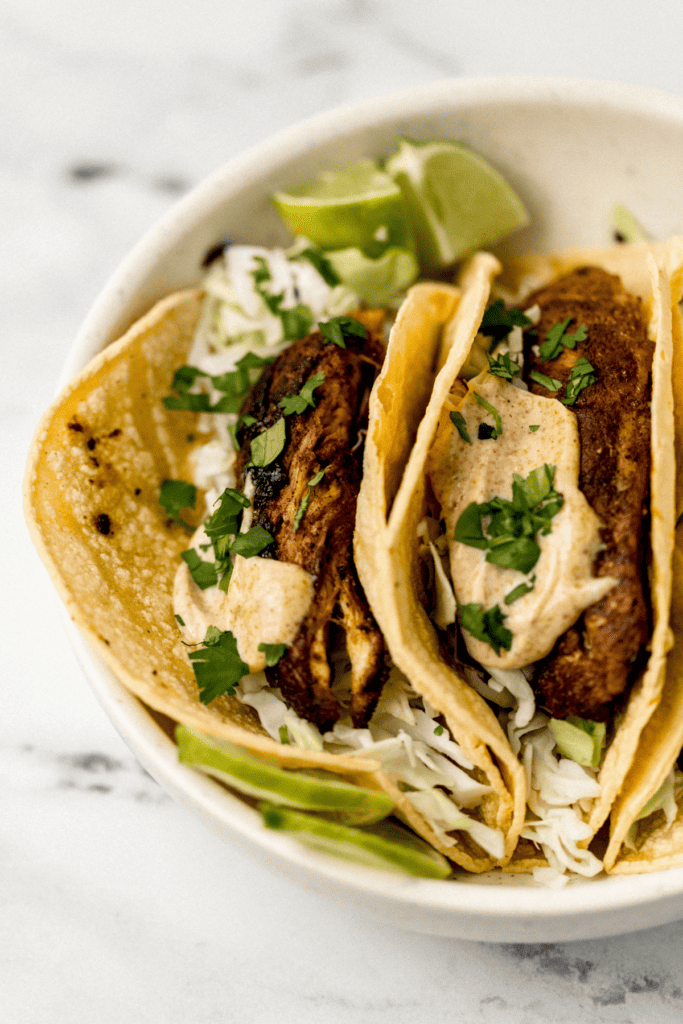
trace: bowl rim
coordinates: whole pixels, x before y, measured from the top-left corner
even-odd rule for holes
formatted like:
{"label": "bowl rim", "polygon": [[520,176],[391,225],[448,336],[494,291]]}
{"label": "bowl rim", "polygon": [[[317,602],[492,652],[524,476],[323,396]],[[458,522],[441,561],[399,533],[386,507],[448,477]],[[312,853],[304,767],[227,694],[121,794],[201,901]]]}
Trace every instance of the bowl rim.
{"label": "bowl rim", "polygon": [[[636,875],[606,876],[554,890],[534,883],[515,885],[481,884],[475,876],[465,884],[406,877],[345,862],[308,850],[287,836],[265,829],[257,812],[218,783],[177,762],[174,745],[141,703],[118,682],[89,646],[86,640],[64,611],[65,627],[89,682],[119,733],[159,782],[170,784],[178,799],[181,790],[205,819],[216,817],[254,844],[288,862],[361,893],[400,902],[407,912],[416,908],[448,915],[463,913],[493,920],[523,916],[527,919],[594,917],[608,911],[626,912],[683,895],[683,867]],[[683,99],[658,89],[609,81],[555,77],[516,76],[448,79],[334,108],[292,125],[245,151],[210,174],[155,222],[120,263],[95,299],[69,351],[58,383],[58,391],[100,350],[124,329],[126,306],[138,282],[148,275],[193,223],[209,215],[214,207],[229,205],[232,194],[248,180],[306,153],[312,139],[329,139],[399,115],[407,120],[441,104],[494,103],[503,106],[527,102],[543,106],[561,104],[635,113],[683,128]],[[622,921],[617,931],[649,926]],[[590,934],[608,934],[607,929]]]}

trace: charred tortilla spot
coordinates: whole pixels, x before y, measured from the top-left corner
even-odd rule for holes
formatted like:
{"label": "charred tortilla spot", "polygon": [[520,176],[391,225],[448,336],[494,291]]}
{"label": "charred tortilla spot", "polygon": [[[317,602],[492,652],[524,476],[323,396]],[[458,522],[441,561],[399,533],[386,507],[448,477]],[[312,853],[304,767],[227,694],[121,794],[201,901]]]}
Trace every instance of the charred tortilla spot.
{"label": "charred tortilla spot", "polygon": [[94,521],[97,530],[103,535],[109,535],[112,531],[110,518],[106,513],[101,513],[95,516]]}
{"label": "charred tortilla spot", "polygon": [[[254,522],[270,531],[276,540],[267,552],[281,561],[295,563],[314,576],[315,594],[311,609],[301,624],[293,642],[276,665],[265,670],[271,685],[279,687],[288,704],[300,715],[326,732],[340,716],[341,708],[331,688],[334,682],[328,656],[328,628],[335,615],[345,632],[351,665],[351,716],[356,727],[366,724],[375,707],[385,676],[383,639],[365,600],[351,560],[357,496],[361,484],[360,451],[351,453],[367,414],[367,394],[385,352],[379,339],[347,339],[347,349],[325,344],[319,331],[291,345],[263,372],[241,409],[241,416],[253,416],[257,423],[239,428],[240,449],[236,465],[238,480],[243,486],[252,439],[281,417],[280,403],[285,396],[296,395],[313,374],[324,373],[324,382],[315,392],[315,407],[287,417],[289,442],[277,459],[266,467],[248,470],[254,483]],[[307,486],[323,468],[325,473],[315,486]],[[305,495],[305,512],[296,519]]]}
{"label": "charred tortilla spot", "polygon": [[67,424],[67,428],[75,432],[83,432],[86,428],[78,422],[74,420]]}
{"label": "charred tortilla spot", "polygon": [[[651,370],[654,348],[649,338],[642,300],[624,291],[619,278],[594,267],[581,268],[528,297],[523,308],[538,304],[542,314],[536,329],[542,339],[554,324],[572,317],[571,332],[584,323],[588,337],[573,350],[566,349],[555,359],[545,362],[530,349],[525,355],[526,372],[535,369],[566,383],[574,363],[583,356],[594,366],[598,380],[580,393],[572,409],[577,418],[580,441],[579,486],[603,524],[601,534],[605,548],[595,557],[594,575],[615,577],[620,581],[601,601],[587,609],[572,628],[562,635],[549,655],[539,663],[534,685],[546,709],[559,718],[571,714],[594,719],[604,717],[606,705],[624,691],[633,679],[650,632],[646,577],[646,519],[649,503]],[[531,391],[548,396],[543,386],[529,381]],[[563,388],[553,397],[562,398]]]}

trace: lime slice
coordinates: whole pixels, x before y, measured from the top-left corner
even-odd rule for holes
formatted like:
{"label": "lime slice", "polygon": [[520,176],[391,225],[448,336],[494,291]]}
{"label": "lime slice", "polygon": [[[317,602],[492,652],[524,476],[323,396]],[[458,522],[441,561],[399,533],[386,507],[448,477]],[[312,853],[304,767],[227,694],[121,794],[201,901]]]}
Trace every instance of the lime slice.
{"label": "lime slice", "polygon": [[528,224],[528,215],[521,201],[505,179],[478,154],[462,145],[447,141],[418,144],[403,140],[397,153],[388,160],[385,168],[401,187],[415,231],[419,258],[423,271],[428,272],[448,266],[475,249],[487,246],[502,236]]}
{"label": "lime slice", "polygon": [[332,814],[337,820],[354,824],[375,823],[390,814],[394,807],[394,801],[384,793],[362,788],[332,777],[296,770],[288,770],[261,760],[228,741],[210,739],[178,724],[176,734],[180,761],[193,766],[247,795],[261,800],[265,799],[277,804]]}
{"label": "lime slice", "polygon": [[392,177],[380,170],[373,161],[366,159],[338,170],[325,172],[315,179],[308,179],[275,194],[274,200],[279,212],[294,234],[308,239],[324,250],[358,248],[367,256],[376,257],[391,246],[414,248],[401,190]]}
{"label": "lime slice", "polygon": [[401,827],[391,822],[384,822],[369,829],[354,829],[319,818],[262,803],[261,810],[265,825],[269,828],[292,833],[298,841],[318,851],[370,867],[407,873],[414,876],[446,879],[451,873],[451,868],[446,859],[427,844]]}
{"label": "lime slice", "polygon": [[583,766],[595,768],[599,765],[606,734],[606,724],[582,719],[575,716],[569,716],[566,720],[551,719],[549,724],[554,735],[559,752],[564,756]]}
{"label": "lime slice", "polygon": [[630,211],[623,204],[616,204],[613,209],[612,219],[615,231],[622,241],[628,243],[647,242],[653,240],[651,235],[643,228]]}
{"label": "lime slice", "polygon": [[326,253],[327,259],[342,282],[368,304],[381,306],[385,304],[399,292],[405,290],[417,277],[419,269],[414,253],[402,248],[390,247],[378,259],[371,259],[363,254],[358,248],[350,248]]}

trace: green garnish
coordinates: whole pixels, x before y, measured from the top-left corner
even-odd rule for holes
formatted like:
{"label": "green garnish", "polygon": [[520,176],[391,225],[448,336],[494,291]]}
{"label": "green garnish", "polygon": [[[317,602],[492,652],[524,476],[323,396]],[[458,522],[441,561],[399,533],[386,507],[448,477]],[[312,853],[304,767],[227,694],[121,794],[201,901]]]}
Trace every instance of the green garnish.
{"label": "green garnish", "polygon": [[346,348],[345,337],[358,337],[364,340],[368,339],[368,333],[364,325],[354,318],[347,316],[338,316],[319,324],[319,329],[323,337],[325,343],[330,342],[344,349]]}
{"label": "green garnish", "polygon": [[213,562],[207,562],[202,560],[195,549],[190,549],[181,553],[181,557],[187,565],[193,579],[195,583],[200,589],[204,590],[217,585],[218,579],[216,564]]}
{"label": "green garnish", "polygon": [[[178,396],[170,396],[163,399],[163,406],[170,410],[204,411],[214,413],[237,413],[251,386],[248,370],[265,367],[271,363],[275,357],[262,357],[248,351],[236,364],[237,369],[215,376],[211,376],[195,367],[188,365],[181,366],[174,374],[173,389],[178,392]],[[210,380],[214,388],[224,394],[215,405],[211,406],[209,396],[205,391],[194,395],[188,391],[200,377]]]}
{"label": "green garnish", "polygon": [[192,533],[194,528],[180,517],[181,510],[185,508],[194,509],[196,498],[196,487],[192,484],[183,481],[173,480],[165,480],[162,484],[159,496],[159,503],[171,519]]}
{"label": "green garnish", "polygon": [[279,727],[279,731],[280,743],[284,745],[289,745],[290,743],[288,731],[286,724]]}
{"label": "green garnish", "polygon": [[551,718],[549,725],[554,735],[559,752],[564,756],[583,766],[594,768],[598,767],[605,741],[606,733],[606,726],[604,722],[597,722],[582,719],[576,716],[569,716],[564,720]]}
{"label": "green garnish", "polygon": [[500,342],[506,339],[514,326],[526,327],[532,325],[532,321],[521,311],[517,309],[507,309],[503,300],[499,299],[485,310],[478,332],[493,339],[492,352]]}
{"label": "green garnish", "polygon": [[285,446],[286,440],[285,420],[283,416],[275,424],[258,435],[251,440],[251,457],[250,466],[262,468],[273,462],[281,453]]}
{"label": "green garnish", "polygon": [[261,526],[254,526],[244,533],[239,533],[230,547],[230,554],[235,555],[239,554],[246,558],[256,556],[273,542],[274,538],[266,529]]}
{"label": "green garnish", "polygon": [[490,354],[487,354],[489,365],[489,372],[495,376],[512,381],[515,377],[521,375],[521,366],[511,358],[510,353],[505,353],[493,359]]}
{"label": "green garnish", "polygon": [[321,250],[312,247],[308,247],[301,252],[297,254],[296,259],[305,259],[311,264],[330,287],[335,287],[342,283],[340,278],[329,260]]}
{"label": "green garnish", "polygon": [[311,308],[301,303],[292,308],[281,309],[284,298],[284,291],[274,296],[264,286],[272,277],[269,267],[264,257],[256,256],[254,260],[258,267],[252,272],[255,289],[271,313],[281,320],[284,341],[295,341],[306,336],[313,329],[314,319]]}
{"label": "green garnish", "polygon": [[540,430],[540,424],[536,424],[534,425],[530,425],[529,428],[530,432],[536,432],[539,428]]}
{"label": "green garnish", "polygon": [[237,684],[249,671],[249,667],[239,657],[236,640],[231,631],[220,632],[216,627],[209,627],[203,642],[205,646],[199,650],[189,653],[199,690],[200,701],[205,704],[224,694],[234,696]]}
{"label": "green garnish", "polygon": [[304,412],[308,407],[315,408],[315,402],[313,396],[313,391],[317,388],[321,386],[325,378],[324,372],[319,372],[311,377],[302,387],[297,395],[286,396],[280,401],[280,405],[285,415],[300,414]]}
{"label": "green garnish", "polygon": [[562,508],[565,499],[553,488],[555,466],[545,464],[531,472],[526,479],[513,473],[512,501],[496,497],[485,503],[472,503],[461,513],[456,524],[454,539],[469,546],[487,551],[486,561],[499,566],[515,569],[525,574],[531,571],[540,556],[540,548],[535,539],[537,532],[547,536],[552,530],[552,519]]}
{"label": "green garnish", "polygon": [[275,666],[283,656],[287,646],[283,643],[277,644],[260,643],[258,648],[259,652],[265,653],[266,664],[269,668]]}
{"label": "green garnish", "polygon": [[500,649],[510,650],[512,643],[513,633],[503,625],[506,617],[497,605],[485,611],[481,604],[469,604],[460,607],[461,619],[461,627],[469,632],[476,638],[490,645],[498,656]]}
{"label": "green garnish", "polygon": [[565,397],[560,400],[566,406],[573,406],[579,395],[583,390],[597,381],[597,375],[593,366],[585,358],[581,358],[573,365],[566,387]]}
{"label": "green garnish", "polygon": [[553,392],[557,392],[562,386],[562,382],[543,374],[533,369],[530,373],[530,379]]}
{"label": "green garnish", "polygon": [[549,361],[555,359],[561,352],[563,348],[575,349],[577,342],[587,340],[587,329],[585,325],[581,325],[573,335],[566,333],[566,330],[573,317],[569,317],[565,320],[557,323],[548,331],[545,341],[540,344],[540,355],[543,361]]}
{"label": "green garnish", "polygon": [[497,439],[498,435],[495,428],[491,425],[486,423],[479,423],[478,432],[477,436],[479,440]]}
{"label": "green garnish", "polygon": [[442,735],[444,731],[444,727],[441,725],[437,725],[437,726],[434,730],[434,735],[440,736]]}
{"label": "green garnish", "polygon": [[484,408],[494,418],[496,433],[490,436],[494,439],[503,434],[503,428],[501,416],[497,410],[485,399],[475,391],[472,392],[478,404]]}
{"label": "green garnish", "polygon": [[181,627],[185,626],[184,620],[182,618],[179,614],[175,614],[175,618],[178,623]]}
{"label": "green garnish", "polygon": [[294,520],[294,529],[296,533],[309,504],[311,495],[311,489],[321,482],[327,469],[323,468],[307,483],[307,490],[302,498]]}
{"label": "green garnish", "polygon": [[460,412],[450,411],[450,418],[457,430],[462,440],[468,443],[472,443],[467,429],[466,422],[463,415]]}
{"label": "green garnish", "polygon": [[505,596],[504,602],[507,606],[528,593],[534,590],[536,578],[534,574],[529,583],[522,583]]}

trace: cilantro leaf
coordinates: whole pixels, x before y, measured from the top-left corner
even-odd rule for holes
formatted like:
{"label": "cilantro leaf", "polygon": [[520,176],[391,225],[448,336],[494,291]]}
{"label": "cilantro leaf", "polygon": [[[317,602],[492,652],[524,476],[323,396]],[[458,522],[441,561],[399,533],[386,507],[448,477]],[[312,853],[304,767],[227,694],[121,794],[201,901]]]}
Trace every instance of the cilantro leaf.
{"label": "cilantro leaf", "polygon": [[535,586],[536,577],[534,574],[529,583],[522,583],[520,584],[506,595],[504,599],[504,602],[507,606],[533,590]]}
{"label": "cilantro leaf", "polygon": [[495,429],[492,425],[485,423],[479,423],[478,432],[477,436],[479,440],[497,439],[498,435]]}
{"label": "cilantro leaf", "polygon": [[258,647],[259,651],[265,654],[266,660],[266,664],[269,668],[275,666],[283,656],[287,646],[283,643],[275,644],[260,643]]}
{"label": "cilantro leaf", "polygon": [[263,286],[273,279],[265,257],[258,256],[253,258],[257,266],[251,273],[254,282],[255,290],[271,313],[279,318],[282,324],[283,336],[284,341],[296,341],[310,333],[315,321],[310,307],[300,304],[292,308],[281,308],[284,300],[284,292],[273,295]]}
{"label": "cilantro leaf", "polygon": [[540,428],[540,424],[536,424],[534,425],[530,425],[529,428],[530,432],[535,432],[539,430]]}
{"label": "cilantro leaf", "polygon": [[239,523],[243,510],[250,507],[250,501],[239,492],[231,488],[226,488],[217,501],[218,507],[204,523],[204,530],[212,542],[215,550],[218,541],[227,536],[236,535],[239,531]]}
{"label": "cilantro leaf", "polygon": [[491,438],[495,439],[503,434],[503,430],[502,419],[498,411],[485,399],[474,390],[473,394],[478,404],[484,408],[489,414],[493,416],[495,424],[495,435],[491,434]]}
{"label": "cilantro leaf", "polygon": [[261,526],[254,526],[244,533],[239,533],[236,537],[230,548],[230,555],[240,554],[244,557],[252,557],[258,554],[272,543],[274,538],[266,529]]}
{"label": "cilantro leaf", "polygon": [[315,408],[315,402],[313,396],[313,391],[317,388],[321,386],[325,379],[325,375],[322,371],[311,377],[302,387],[297,395],[285,396],[279,403],[285,415],[297,414],[301,414],[309,407]]}
{"label": "cilantro leaf", "polygon": [[286,725],[279,726],[279,733],[280,743],[284,745],[289,745],[290,743],[288,729]]}
{"label": "cilantro leaf", "polygon": [[451,411],[450,416],[451,420],[455,426],[462,440],[468,443],[472,443],[467,429],[466,422],[463,415],[459,412]]}
{"label": "cilantro leaf", "polygon": [[305,249],[297,255],[296,259],[304,259],[311,264],[330,287],[335,287],[342,283],[340,278],[329,260],[321,250],[311,247]]}
{"label": "cilantro leaf", "polygon": [[444,727],[441,725],[437,725],[434,730],[434,735],[439,736],[441,736],[444,732]]}
{"label": "cilantro leaf", "polygon": [[240,369],[248,369],[263,368],[271,364],[274,360],[276,356],[260,356],[250,351],[236,361],[235,365]]}
{"label": "cilantro leaf", "polygon": [[175,614],[175,618],[178,623],[181,627],[185,627],[185,622],[179,614]]}
{"label": "cilantro leaf", "polygon": [[510,650],[512,643],[513,633],[503,625],[506,617],[497,605],[485,611],[481,604],[469,604],[460,607],[461,619],[461,627],[469,632],[476,638],[490,645],[498,656],[500,649]]}
{"label": "cilantro leaf", "polygon": [[201,560],[195,549],[190,549],[181,553],[181,557],[186,563],[195,583],[200,589],[204,590],[217,585],[218,579],[215,563]]}
{"label": "cilantro leaf", "polygon": [[553,392],[557,392],[562,386],[562,382],[543,374],[533,369],[530,373],[530,379]]}
{"label": "cilantro leaf", "polygon": [[[234,695],[237,684],[249,671],[249,667],[239,657],[236,640],[231,631],[220,632],[218,638],[210,626],[207,631],[208,645],[199,650],[191,652],[189,655],[200,692],[200,701],[205,704],[224,694]],[[207,637],[203,643],[207,644]]]}
{"label": "cilantro leaf", "polygon": [[507,309],[503,300],[499,299],[485,310],[478,332],[493,339],[492,350],[507,337],[514,326],[527,327],[532,325],[532,321],[521,311],[517,309]]}
{"label": "cilantro leaf", "polygon": [[286,439],[285,418],[281,417],[276,423],[251,440],[251,466],[262,468],[273,462],[281,453],[285,447]]}
{"label": "cilantro leaf", "polygon": [[368,339],[368,333],[364,325],[354,318],[347,316],[338,316],[319,324],[319,329],[323,337],[325,343],[330,342],[341,348],[346,348],[345,337],[358,337],[364,340]]}
{"label": "cilantro leaf", "polygon": [[472,502],[460,515],[456,524],[454,539],[466,545],[484,550],[488,549],[489,544],[484,534],[482,523],[482,516],[488,512],[488,506]]}
{"label": "cilantro leaf", "polygon": [[487,354],[489,365],[489,372],[495,376],[512,381],[515,377],[521,375],[521,366],[511,357],[509,353],[505,353],[493,359],[490,354]]}
{"label": "cilantro leaf", "polygon": [[557,323],[548,331],[545,341],[540,344],[540,356],[545,361],[553,360],[561,353],[562,348],[575,349],[577,342],[587,340],[587,329],[585,325],[581,325],[573,335],[567,334],[566,330],[573,317],[569,317],[563,321]]}
{"label": "cilantro leaf", "polygon": [[570,406],[574,405],[580,393],[589,386],[597,382],[597,375],[594,368],[587,359],[581,358],[573,366],[566,386],[565,397],[560,400],[565,406]]}
{"label": "cilantro leaf", "polygon": [[310,500],[312,488],[321,482],[326,472],[326,468],[323,468],[308,482],[306,491],[302,498],[294,520],[294,532],[298,531],[301,521],[308,507]]}
{"label": "cilantro leaf", "polygon": [[171,480],[165,480],[162,484],[159,496],[159,503],[164,509],[169,517],[192,533],[194,528],[180,517],[180,511],[185,508],[194,509],[196,498],[196,487],[192,484],[183,481]]}

